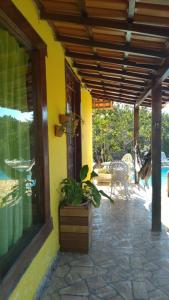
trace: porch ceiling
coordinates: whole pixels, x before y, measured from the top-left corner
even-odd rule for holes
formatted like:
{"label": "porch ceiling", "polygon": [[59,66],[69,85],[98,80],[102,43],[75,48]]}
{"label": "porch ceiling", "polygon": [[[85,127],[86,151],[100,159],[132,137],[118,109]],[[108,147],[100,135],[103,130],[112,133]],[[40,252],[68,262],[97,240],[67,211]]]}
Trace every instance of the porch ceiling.
{"label": "porch ceiling", "polygon": [[41,18],[47,20],[53,29],[57,40],[61,41],[65,49],[65,54],[73,59],[74,64],[87,87],[91,92],[93,99],[120,102],[138,105],[151,106],[151,90],[153,85],[162,82],[162,102],[163,104],[169,101],[169,27],[169,1],[163,0],[83,0],[35,0],[40,10],[40,14]]}

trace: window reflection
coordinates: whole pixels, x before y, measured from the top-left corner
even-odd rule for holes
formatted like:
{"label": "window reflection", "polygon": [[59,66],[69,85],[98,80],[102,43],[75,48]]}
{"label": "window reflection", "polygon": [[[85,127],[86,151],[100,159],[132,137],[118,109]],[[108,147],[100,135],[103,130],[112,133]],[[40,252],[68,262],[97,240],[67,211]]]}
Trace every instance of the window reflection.
{"label": "window reflection", "polygon": [[19,44],[14,37],[5,30],[0,27],[0,63],[1,67],[0,74],[0,257],[8,253],[8,250],[16,244],[16,243],[33,224],[33,217],[32,210],[33,200],[33,192],[36,186],[35,171],[35,159],[34,116],[33,106],[31,101],[30,86],[30,61],[28,53]]}

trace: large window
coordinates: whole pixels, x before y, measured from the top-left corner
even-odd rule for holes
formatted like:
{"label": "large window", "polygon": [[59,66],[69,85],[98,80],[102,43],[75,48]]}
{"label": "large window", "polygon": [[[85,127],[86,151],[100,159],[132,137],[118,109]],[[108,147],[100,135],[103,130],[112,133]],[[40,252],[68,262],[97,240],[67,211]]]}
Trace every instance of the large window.
{"label": "large window", "polygon": [[[0,4],[0,17],[2,14],[2,23],[0,18],[0,130],[0,298],[8,296],[11,290],[16,284],[26,268],[45,240],[52,228],[52,224],[50,216],[49,193],[48,158],[47,120],[46,101],[45,78],[45,64],[46,46],[36,33],[14,6],[11,1],[7,0],[7,4]],[[23,29],[19,29],[20,23],[24,23]]]}
{"label": "large window", "polygon": [[34,151],[35,147],[34,115],[31,98],[31,94],[27,93],[31,89],[31,85],[28,80],[29,76],[29,66],[30,62],[29,55],[25,50],[7,30],[0,28],[0,104],[0,259],[7,253],[33,224],[32,201],[36,187],[36,180],[34,168],[36,168],[35,155]]}

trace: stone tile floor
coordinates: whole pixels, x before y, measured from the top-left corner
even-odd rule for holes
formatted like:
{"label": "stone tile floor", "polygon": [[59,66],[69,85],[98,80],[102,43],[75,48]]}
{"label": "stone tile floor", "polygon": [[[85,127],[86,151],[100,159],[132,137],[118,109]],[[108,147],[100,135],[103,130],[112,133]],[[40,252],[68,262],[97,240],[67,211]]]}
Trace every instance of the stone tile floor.
{"label": "stone tile floor", "polygon": [[110,300],[169,300],[169,236],[167,230],[164,229],[160,234],[151,232],[151,214],[147,207],[146,199],[140,198],[140,192],[136,190],[128,202],[118,195],[113,207],[104,199],[102,205],[99,209],[93,209],[93,223],[92,246],[89,254],[84,255],[67,253],[62,253],[59,255],[58,264],[52,273],[39,300],[95,300],[99,299]]}

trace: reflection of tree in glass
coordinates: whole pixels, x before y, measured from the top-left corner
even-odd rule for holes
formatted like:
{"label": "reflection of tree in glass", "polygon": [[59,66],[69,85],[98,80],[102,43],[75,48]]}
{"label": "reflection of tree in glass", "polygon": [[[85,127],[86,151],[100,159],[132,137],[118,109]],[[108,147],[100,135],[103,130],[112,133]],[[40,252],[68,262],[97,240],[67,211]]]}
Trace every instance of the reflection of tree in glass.
{"label": "reflection of tree in glass", "polygon": [[0,133],[1,131],[0,140],[0,169],[5,171],[5,172],[8,176],[12,178],[16,178],[18,177],[18,173],[13,169],[13,171],[5,162],[5,160],[15,160],[13,159],[22,160],[30,160],[30,143],[33,144],[32,140],[33,136],[32,135],[30,136],[31,125],[32,126],[31,122],[21,122],[9,116],[5,116],[1,118],[0,119]]}
{"label": "reflection of tree in glass", "polygon": [[33,180],[23,179],[24,180],[20,180],[18,184],[12,186],[9,193],[2,198],[0,202],[0,208],[4,207],[5,206],[17,204],[21,197],[25,199],[28,198],[30,198],[32,196],[32,192]]}

